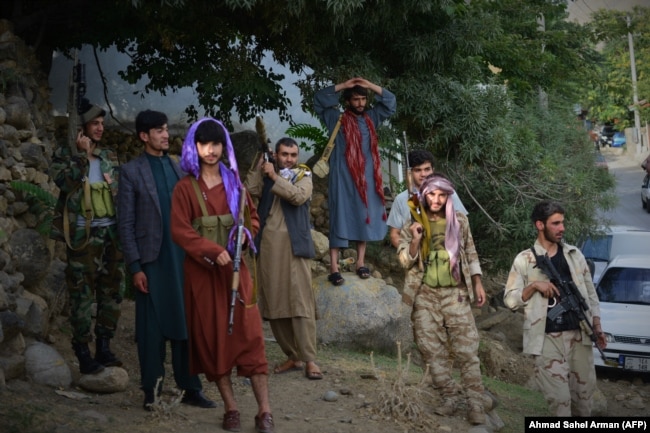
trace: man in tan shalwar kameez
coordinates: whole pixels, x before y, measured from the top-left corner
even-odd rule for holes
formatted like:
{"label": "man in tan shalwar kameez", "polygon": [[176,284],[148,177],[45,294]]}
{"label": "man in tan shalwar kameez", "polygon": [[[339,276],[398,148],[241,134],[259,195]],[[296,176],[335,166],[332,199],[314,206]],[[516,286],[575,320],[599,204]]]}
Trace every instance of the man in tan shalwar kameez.
{"label": "man in tan shalwar kameez", "polygon": [[315,255],[309,220],[309,207],[312,191],[312,178],[308,167],[297,164],[299,149],[297,143],[289,138],[282,138],[277,142],[275,153],[278,171],[273,163],[261,159],[257,170],[250,171],[246,181],[250,194],[259,198],[258,211],[261,223],[259,253],[260,298],[259,305],[262,317],[270,322],[271,329],[278,343],[288,359],[274,369],[275,374],[304,368],[306,378],[313,380],[322,379],[322,374],[315,362],[316,354],[316,309],[311,277],[311,260]]}

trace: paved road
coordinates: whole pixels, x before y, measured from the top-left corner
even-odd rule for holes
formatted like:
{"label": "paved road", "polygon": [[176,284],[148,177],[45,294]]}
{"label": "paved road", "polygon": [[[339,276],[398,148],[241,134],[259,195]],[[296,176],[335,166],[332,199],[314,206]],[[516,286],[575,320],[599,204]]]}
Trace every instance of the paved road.
{"label": "paved road", "polygon": [[612,224],[621,225],[629,225],[636,226],[641,228],[650,229],[650,215],[642,208],[640,194],[644,173],[637,158],[632,158],[628,156],[615,154],[613,150],[604,149],[603,153],[608,163],[610,173],[614,175],[616,179],[616,190],[619,197],[619,203],[616,209],[608,212],[603,212],[603,216],[611,221]]}

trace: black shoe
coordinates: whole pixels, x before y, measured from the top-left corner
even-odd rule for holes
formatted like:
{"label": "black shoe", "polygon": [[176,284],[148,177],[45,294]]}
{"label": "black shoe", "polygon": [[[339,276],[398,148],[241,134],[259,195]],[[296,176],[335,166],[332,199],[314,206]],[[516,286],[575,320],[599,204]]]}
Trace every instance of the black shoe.
{"label": "black shoe", "polygon": [[122,366],[123,364],[121,360],[117,358],[115,354],[111,352],[110,347],[110,340],[107,338],[98,338],[96,342],[96,346],[95,361],[107,367],[112,366]]}
{"label": "black shoe", "polygon": [[104,370],[104,365],[103,365],[92,358],[87,343],[73,343],[73,349],[77,358],[79,362],[79,366],[81,374],[96,374]]}
{"label": "black shoe", "polygon": [[208,399],[201,390],[185,390],[184,396],[181,401],[183,403],[202,408],[216,408],[217,404],[213,401]]}
{"label": "black shoe", "polygon": [[155,398],[153,390],[144,390],[145,397],[144,395],[143,409],[146,411],[153,411],[153,406],[152,406],[155,402]]}

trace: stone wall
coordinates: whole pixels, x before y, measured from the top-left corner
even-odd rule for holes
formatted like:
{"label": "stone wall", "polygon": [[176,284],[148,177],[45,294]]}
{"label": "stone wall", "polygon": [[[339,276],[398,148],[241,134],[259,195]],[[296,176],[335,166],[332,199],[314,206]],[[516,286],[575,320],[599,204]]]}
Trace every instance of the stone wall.
{"label": "stone wall", "polygon": [[23,375],[24,369],[23,355],[27,340],[47,341],[52,318],[60,314],[65,304],[66,295],[63,280],[64,263],[56,258],[60,249],[35,229],[44,216],[25,195],[22,191],[12,188],[11,181],[23,181],[33,184],[54,195],[57,189],[47,174],[50,160],[56,143],[54,118],[50,114],[48,81],[29,47],[13,34],[11,23],[0,20],[0,382]]}

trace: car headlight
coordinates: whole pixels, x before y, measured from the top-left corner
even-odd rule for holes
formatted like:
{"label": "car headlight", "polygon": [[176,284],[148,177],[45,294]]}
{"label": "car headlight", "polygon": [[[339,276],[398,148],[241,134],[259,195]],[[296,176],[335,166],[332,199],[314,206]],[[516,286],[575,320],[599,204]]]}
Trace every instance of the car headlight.
{"label": "car headlight", "polygon": [[605,338],[607,343],[615,343],[616,341],[615,336],[609,333],[605,333]]}

